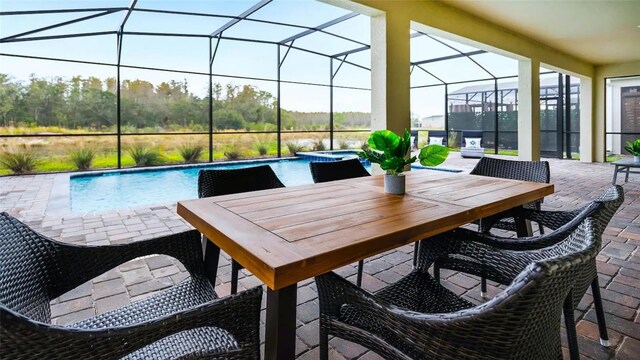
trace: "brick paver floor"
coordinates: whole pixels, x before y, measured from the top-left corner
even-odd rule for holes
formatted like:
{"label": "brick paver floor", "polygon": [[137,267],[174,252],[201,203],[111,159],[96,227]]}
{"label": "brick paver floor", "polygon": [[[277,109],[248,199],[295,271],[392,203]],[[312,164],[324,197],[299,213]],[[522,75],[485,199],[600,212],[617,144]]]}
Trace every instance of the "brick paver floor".
{"label": "brick paver floor", "polygon": [[[0,178],[0,211],[8,211],[44,234],[66,242],[93,245],[125,243],[186,230],[190,228],[175,212],[175,204],[123,210],[96,214],[73,214],[68,211],[68,174],[42,175]],[[640,185],[640,176],[631,175],[629,183],[624,184],[626,200],[605,231],[602,250],[597,260],[611,346],[606,348],[599,345],[597,325],[590,292],[585,295],[576,312],[580,350],[583,357],[589,359],[640,359]],[[126,263],[52,301],[51,308],[54,323],[67,324],[98,314],[151,295],[169,287],[188,276],[181,264],[166,256],[151,256]],[[547,209],[568,209],[584,203],[601,193],[611,184],[613,168],[610,164],[593,164],[551,159],[551,173],[556,192],[545,200],[543,207]],[[299,284],[297,318],[297,342],[296,351],[300,359],[318,359],[318,302],[316,288],[312,279]],[[363,287],[368,290],[376,291],[397,280],[411,271],[412,246],[400,248],[365,260]],[[480,303],[478,279],[467,275],[443,271],[444,285],[473,302]],[[379,359],[380,357],[360,346],[338,339],[332,339],[330,357],[334,359]],[[217,294],[223,296],[229,293],[230,265],[228,258],[223,258],[220,263],[216,285]],[[457,153],[452,153],[444,166],[470,170],[478,160],[461,159]],[[243,269],[239,288],[248,288],[262,283]],[[356,269],[353,265],[336,270],[339,274],[354,281]],[[495,295],[500,289],[489,285],[489,295]]]}

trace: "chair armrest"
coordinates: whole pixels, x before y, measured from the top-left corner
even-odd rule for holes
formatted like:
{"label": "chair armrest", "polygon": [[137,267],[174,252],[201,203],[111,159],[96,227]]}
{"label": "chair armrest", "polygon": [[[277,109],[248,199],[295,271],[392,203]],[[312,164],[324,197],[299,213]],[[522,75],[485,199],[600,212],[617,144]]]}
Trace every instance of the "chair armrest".
{"label": "chair armrest", "polygon": [[51,290],[54,298],[107,271],[130,260],[143,256],[154,255],[168,255],[180,261],[191,274],[201,274],[203,270],[203,256],[200,233],[195,230],[191,230],[161,237],[124,244],[97,246],[81,246],[54,241],[58,252],[58,270],[55,275],[59,278],[50,282],[55,288]]}
{"label": "chair armrest", "polygon": [[461,228],[453,230],[453,237],[460,241],[471,242],[469,241],[480,243],[503,250],[524,251],[541,249],[555,244],[561,241],[571,234],[575,227],[569,226],[565,229],[547,234],[521,238],[509,238],[480,233],[470,230]]}
{"label": "chair armrest", "polygon": [[465,272],[484,276],[489,279],[504,284],[508,284],[530,263],[559,255],[559,244],[569,237],[585,218],[593,213],[599,205],[591,205],[583,210],[582,214],[552,233],[539,236],[524,238],[505,238],[484,234],[461,228],[450,231],[446,237],[425,240],[426,246],[420,246],[419,259],[427,258],[432,262],[426,263],[429,267],[434,261],[448,269],[447,265],[451,260],[455,269],[464,269]]}
{"label": "chair armrest", "polygon": [[262,294],[262,287],[256,287],[246,291],[147,322],[124,327],[93,329],[88,330],[62,327],[32,321],[22,315],[2,307],[0,312],[1,318],[1,331],[3,342],[0,352],[0,357],[24,359],[42,357],[53,359],[83,358],[90,354],[92,359],[112,359],[121,357],[173,334],[183,331],[204,327],[214,327],[226,330],[234,337],[240,348],[259,347],[259,323]]}
{"label": "chair armrest", "polygon": [[551,211],[545,210],[525,209],[522,215],[525,219],[537,222],[548,228],[555,230],[570,222],[572,220],[581,212],[587,207],[583,207],[581,208],[568,211]]}
{"label": "chair armrest", "polygon": [[472,358],[483,358],[482,353],[474,350],[477,346],[466,347],[469,337],[477,340],[492,339],[495,335],[496,325],[493,320],[496,316],[504,316],[513,310],[500,311],[510,306],[511,300],[519,296],[514,296],[521,288],[519,283],[486,303],[470,308],[450,313],[438,313],[430,314],[408,311],[380,301],[373,295],[357,287],[334,273],[327,273],[316,278],[321,309],[321,321],[337,322],[341,306],[353,306],[363,318],[371,319],[372,324],[366,329],[360,329],[360,336],[372,339],[381,339],[407,354],[416,353],[441,358],[444,353],[468,355]]}

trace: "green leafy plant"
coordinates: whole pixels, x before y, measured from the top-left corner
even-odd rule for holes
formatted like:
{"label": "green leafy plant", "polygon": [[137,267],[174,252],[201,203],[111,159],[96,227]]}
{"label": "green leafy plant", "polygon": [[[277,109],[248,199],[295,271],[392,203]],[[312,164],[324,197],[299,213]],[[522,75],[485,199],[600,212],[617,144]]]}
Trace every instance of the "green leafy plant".
{"label": "green leafy plant", "polygon": [[186,143],[179,146],[178,150],[185,163],[196,163],[204,151],[204,147],[200,144],[190,143]]}
{"label": "green leafy plant", "polygon": [[90,168],[95,157],[95,153],[92,149],[84,148],[79,149],[70,151],[70,157],[72,162],[73,162],[77,169],[82,170],[86,170]]}
{"label": "green leafy plant", "polygon": [[632,154],[634,156],[640,156],[640,137],[632,142],[627,141],[626,143],[625,150]]}
{"label": "green leafy plant", "polygon": [[294,142],[287,142],[286,145],[289,151],[289,153],[295,156],[298,152],[300,152],[304,151],[304,146],[298,144]]}
{"label": "green leafy plant", "polygon": [[373,163],[378,163],[387,174],[393,175],[397,175],[403,172],[405,167],[419,159],[421,164],[425,166],[435,166],[441,164],[446,160],[449,151],[446,147],[439,145],[429,145],[422,148],[418,156],[409,157],[409,151],[411,144],[411,134],[405,129],[403,138],[388,130],[380,130],[371,134],[368,141],[369,147],[358,153],[360,157],[367,159]]}
{"label": "green leafy plant", "polygon": [[150,149],[147,145],[143,144],[136,144],[128,149],[128,153],[133,159],[137,167],[138,166],[150,166],[157,165],[161,163],[161,157],[160,153],[156,150]]}
{"label": "green leafy plant", "polygon": [[3,150],[0,156],[0,165],[10,170],[16,174],[21,174],[30,173],[34,171],[36,167],[40,162],[39,158],[34,152],[29,150],[25,148],[25,150],[15,151]]}

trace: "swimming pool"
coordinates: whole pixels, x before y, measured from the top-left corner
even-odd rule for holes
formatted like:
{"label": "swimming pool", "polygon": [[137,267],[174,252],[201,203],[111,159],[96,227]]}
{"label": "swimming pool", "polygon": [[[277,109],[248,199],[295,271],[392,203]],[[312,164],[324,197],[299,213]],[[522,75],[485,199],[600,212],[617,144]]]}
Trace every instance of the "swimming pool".
{"label": "swimming pool", "polygon": [[137,207],[146,205],[174,203],[181,200],[197,198],[197,179],[199,170],[211,168],[224,169],[231,169],[268,164],[286,186],[290,186],[313,183],[309,168],[309,160],[299,159],[281,159],[277,160],[243,162],[231,164],[222,163],[191,167],[183,167],[163,169],[137,169],[90,174],[73,175],[70,179],[70,205],[73,212],[88,212]]}

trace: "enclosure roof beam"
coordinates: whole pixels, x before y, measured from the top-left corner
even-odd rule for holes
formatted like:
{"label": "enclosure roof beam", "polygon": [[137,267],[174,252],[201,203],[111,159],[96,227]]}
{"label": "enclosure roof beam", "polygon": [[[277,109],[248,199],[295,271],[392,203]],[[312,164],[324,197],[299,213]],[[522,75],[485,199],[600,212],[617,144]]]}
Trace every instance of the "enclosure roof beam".
{"label": "enclosure roof beam", "polygon": [[370,46],[366,45],[368,46],[364,46],[357,48],[332,55],[331,56],[331,57],[336,58],[346,55],[348,55],[359,52],[369,50],[370,48]]}
{"label": "enclosure roof beam", "polygon": [[15,39],[21,37],[48,30],[64,26],[99,17],[110,14],[121,10],[119,9],[109,9],[111,10],[106,10],[99,13],[86,16],[67,21],[62,22],[55,24],[39,28],[32,30],[9,36],[0,39],[0,41],[4,42],[7,40]]}
{"label": "enclosure roof beam", "polygon": [[108,35],[113,35],[118,33],[115,31],[106,31],[104,32],[99,32],[79,33],[71,34],[57,35],[34,37],[30,37],[14,38],[6,40],[4,39],[0,39],[0,43],[24,42],[27,41],[51,40],[58,39],[70,38],[79,37],[95,36]]}
{"label": "enclosure roof beam", "polygon": [[423,64],[436,62],[449,60],[459,58],[482,54],[487,53],[486,51],[482,50],[478,50],[476,51],[470,52],[452,55],[424,60],[413,62],[410,64],[415,65],[421,65]]}
{"label": "enclosure roof beam", "polygon": [[[425,33],[423,33],[424,35],[437,42],[461,54],[465,54],[465,53],[450,45],[442,41],[437,39],[430,35]],[[466,56],[466,57],[484,71],[488,74],[494,79],[496,79],[496,76],[490,72],[476,61],[470,56]]]}
{"label": "enclosure roof beam", "polygon": [[127,7],[106,7],[102,8],[86,8],[64,9],[38,10],[18,11],[5,11],[7,12],[0,11],[0,16],[19,15],[33,15],[46,14],[63,13],[86,12],[109,11],[118,11],[127,10]]}
{"label": "enclosure roof beam", "polygon": [[262,0],[257,3],[239,15],[238,17],[231,20],[210,34],[210,37],[215,37],[220,35],[224,31],[228,29],[249,16],[266,5],[273,0]]}
{"label": "enclosure roof beam", "polygon": [[423,67],[419,65],[414,65],[426,73],[442,83],[443,85],[447,85],[447,83],[427,70],[423,68]]}
{"label": "enclosure roof beam", "polygon": [[119,27],[119,32],[122,33],[124,29],[124,27],[136,5],[138,0],[132,0],[132,1],[125,16],[122,21]]}
{"label": "enclosure roof beam", "polygon": [[311,34],[342,22],[350,19],[360,14],[356,13],[358,12],[353,12],[322,24],[316,27],[302,32],[280,41],[281,46],[282,45],[295,40]]}
{"label": "enclosure roof beam", "polygon": [[138,0],[132,0],[129,7],[127,12],[122,21],[118,29],[117,46],[117,61],[118,67],[121,62],[122,48],[123,36],[124,28],[137,3]]}

